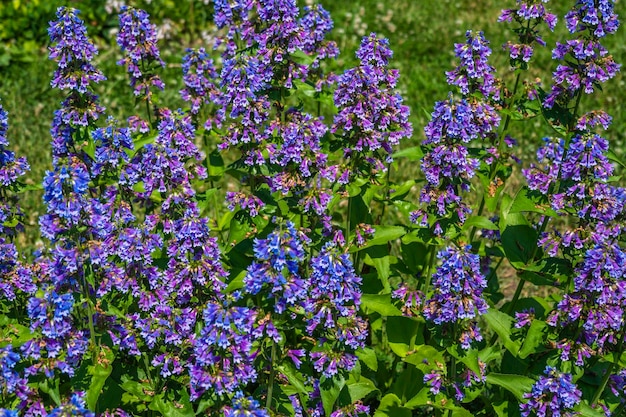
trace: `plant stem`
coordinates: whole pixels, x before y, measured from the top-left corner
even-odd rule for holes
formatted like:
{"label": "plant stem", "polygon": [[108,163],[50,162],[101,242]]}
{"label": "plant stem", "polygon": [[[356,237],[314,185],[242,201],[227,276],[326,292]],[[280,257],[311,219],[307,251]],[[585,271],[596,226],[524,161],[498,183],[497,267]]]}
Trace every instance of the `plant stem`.
{"label": "plant stem", "polygon": [[275,374],[274,364],[276,360],[276,342],[272,340],[271,353],[270,368],[270,372],[268,384],[268,390],[266,402],[266,408],[269,412],[271,406],[273,393],[273,389]]}
{"label": "plant stem", "polygon": [[[592,406],[597,403],[605,389],[612,374],[616,365],[615,361],[610,364],[605,373],[602,380],[600,385],[596,391],[592,400],[591,403]],[[621,338],[620,336],[618,344],[616,351],[617,352],[616,359],[618,362],[621,357],[623,353],[623,343],[626,336],[626,326],[623,332],[622,330]]]}
{"label": "plant stem", "polygon": [[352,197],[348,196],[348,204],[346,220],[346,234],[345,238],[347,243],[349,243],[351,227],[351,217],[352,201]]}
{"label": "plant stem", "polygon": [[[510,123],[511,119],[511,115],[507,114],[501,129],[498,135],[498,141],[497,145],[499,153],[501,154],[501,147]],[[499,157],[494,159],[494,163],[490,166],[489,179],[490,183],[494,179],[497,172],[500,160]],[[511,104],[514,100],[518,89],[521,77],[521,72],[518,71],[514,85],[512,95],[513,99],[507,108],[511,109]],[[487,190],[485,190],[482,195],[481,201],[477,216],[482,216],[484,209],[486,200],[485,197]],[[477,230],[477,226],[473,226],[470,235],[470,245]]]}
{"label": "plant stem", "polygon": [[384,189],[384,197],[385,201],[382,207],[381,213],[380,216],[378,220],[378,224],[382,224],[385,213],[386,206],[387,206],[390,193],[390,189],[389,185],[390,183],[391,169],[391,163],[388,163],[387,166],[386,181]]}
{"label": "plant stem", "polygon": [[430,250],[428,255],[429,257],[428,262],[424,271],[424,281],[422,284],[422,292],[426,298],[428,292],[430,288],[431,280],[431,271],[434,265],[435,260],[436,256],[436,246],[433,245]]}
{"label": "plant stem", "polygon": [[[510,315],[514,310],[514,308],[521,294],[524,285],[526,281],[525,279],[520,279],[517,287],[513,297],[506,311],[506,313]],[[544,231],[545,231],[550,220],[550,216],[544,216],[544,218],[537,235],[538,239]],[[535,257],[540,246],[536,245],[529,259],[532,261]]]}

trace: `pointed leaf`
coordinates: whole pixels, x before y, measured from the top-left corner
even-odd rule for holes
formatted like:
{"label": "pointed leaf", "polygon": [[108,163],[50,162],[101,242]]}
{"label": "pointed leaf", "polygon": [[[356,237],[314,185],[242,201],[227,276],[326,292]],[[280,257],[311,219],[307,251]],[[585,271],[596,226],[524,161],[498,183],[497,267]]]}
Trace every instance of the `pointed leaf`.
{"label": "pointed leaf", "polygon": [[486,376],[486,382],[490,384],[497,385],[509,391],[520,401],[522,400],[524,394],[530,392],[535,381],[528,377],[521,375],[511,374],[491,373]]}
{"label": "pointed leaf", "polygon": [[403,316],[402,312],[394,305],[391,298],[391,294],[363,294],[361,298],[361,306],[367,311],[369,310],[380,314],[383,316]]}

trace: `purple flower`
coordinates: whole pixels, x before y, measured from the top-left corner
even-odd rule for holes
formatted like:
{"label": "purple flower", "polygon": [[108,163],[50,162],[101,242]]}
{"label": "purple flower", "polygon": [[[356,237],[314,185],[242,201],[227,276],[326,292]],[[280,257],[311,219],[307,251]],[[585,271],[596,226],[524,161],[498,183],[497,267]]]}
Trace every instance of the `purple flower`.
{"label": "purple flower", "polygon": [[379,38],[376,33],[371,33],[370,35],[363,38],[360,46],[356,53],[357,58],[361,61],[362,65],[366,65],[374,67],[384,68],[388,66],[390,60],[393,55],[393,51],[390,48],[388,39],[384,38]]}
{"label": "purple flower", "polygon": [[[82,215],[88,204],[87,199],[87,193],[90,177],[86,167],[78,158],[73,157],[68,165],[60,165],[56,167],[54,171],[48,171],[44,179],[44,202],[46,203],[48,212],[50,216],[57,216],[62,219],[66,220],[70,224],[78,224]],[[41,221],[44,222],[48,219],[44,216]]]}
{"label": "purple flower", "polygon": [[315,4],[311,6],[305,6],[303,16],[298,23],[302,29],[302,37],[300,41],[300,48],[306,53],[315,56],[314,61],[311,65],[312,68],[317,68],[321,60],[327,58],[336,58],[339,54],[339,50],[335,41],[326,41],[325,37],[333,29],[333,22],[328,12],[320,4]]}
{"label": "purple flower", "polygon": [[166,67],[161,57],[157,44],[156,26],[150,22],[148,14],[144,10],[123,6],[119,18],[120,29],[117,38],[117,42],[125,55],[124,59],[118,61],[118,65],[126,66],[130,77],[130,83],[136,96],[141,96],[150,101],[152,93],[150,88],[155,87],[160,90],[164,90],[164,84],[158,75],[152,71],[156,67]]}
{"label": "purple flower", "polygon": [[[609,241],[587,250],[582,261],[576,267],[574,273],[574,291],[565,296],[548,318],[548,323],[554,326],[564,327],[572,323],[582,323],[580,337],[577,344],[584,344],[606,350],[619,343],[620,331],[624,321],[626,296],[626,254],[619,246]],[[569,357],[569,353],[563,356]]]}
{"label": "purple flower", "polygon": [[370,416],[370,407],[365,405],[360,401],[343,407],[334,411],[329,417],[353,417]]}
{"label": "purple flower", "polygon": [[255,340],[252,330],[257,314],[249,308],[225,305],[217,302],[209,302],[203,313],[204,326],[199,335],[193,342],[193,354],[192,359],[189,363],[190,386],[192,399],[196,399],[206,392],[215,393],[219,395],[234,391],[257,379],[257,374],[254,364],[254,355],[252,351],[252,345]]}
{"label": "purple flower", "polygon": [[458,86],[464,95],[479,91],[486,97],[493,97],[497,99],[499,95],[499,90],[494,75],[495,69],[488,62],[488,58],[491,53],[488,42],[485,38],[482,32],[475,34],[471,31],[466,31],[466,43],[455,43],[455,56],[461,60],[459,66],[453,70],[446,73],[448,84]]}
{"label": "purple flower", "polygon": [[224,417],[269,417],[270,415],[267,410],[262,409],[259,403],[251,397],[245,397],[241,391],[237,391],[232,400],[232,404],[223,408]]}
{"label": "purple flower", "polygon": [[88,39],[86,29],[82,20],[78,18],[79,11],[73,8],[61,7],[55,12],[58,20],[51,22],[48,30],[50,39],[53,44],[50,48],[50,58],[58,62],[58,69],[55,71],[51,86],[63,90],[69,89],[82,94],[86,93],[90,84],[106,80],[103,74],[91,62],[99,52],[92,42]]}
{"label": "purple flower", "polygon": [[581,90],[588,94],[592,93],[603,83],[615,77],[620,68],[606,49],[600,44],[599,40],[607,35],[615,32],[620,24],[614,9],[613,0],[601,0],[597,2],[586,0],[578,0],[574,7],[566,14],[565,19],[568,30],[572,33],[578,35],[576,39],[570,40],[565,43],[558,43],[553,52],[553,58],[562,62],[553,74],[554,84],[551,91],[544,100],[543,106],[550,109],[557,103],[563,105],[574,98],[577,91]]}
{"label": "purple flower", "polygon": [[412,127],[408,120],[409,108],[403,104],[403,98],[394,91],[398,77],[398,71],[387,69],[387,62],[392,53],[388,46],[388,41],[378,38],[374,33],[363,39],[356,55],[361,58],[361,65],[344,72],[337,80],[337,88],[334,95],[335,104],[338,108],[338,113],[335,117],[331,132],[342,136],[345,142],[344,155],[349,158],[363,153],[365,159],[374,171],[385,171],[385,164],[392,161],[393,147],[398,145],[402,138],[411,137]]}
{"label": "purple flower", "polygon": [[512,22],[514,19],[518,24],[518,28],[515,29],[520,43],[516,43],[509,41],[502,47],[509,52],[513,65],[525,63],[529,62],[533,54],[533,44],[536,43],[545,47],[545,43],[541,37],[537,28],[541,23],[545,23],[552,32],[555,28],[557,20],[556,15],[549,13],[543,3],[547,3],[548,0],[539,1],[531,0],[517,0],[518,9],[506,9],[502,11],[498,21]]}
{"label": "purple flower", "polygon": [[7,345],[7,346],[0,348],[0,376],[3,376],[0,380],[0,392],[14,393],[22,400],[26,399],[29,394],[32,394],[30,389],[27,384],[28,381],[22,377],[20,375],[15,369],[21,358],[20,354],[13,350],[12,344]]}
{"label": "purple flower", "polygon": [[87,409],[87,406],[84,399],[84,393],[80,392],[72,395],[69,401],[53,409],[48,415],[48,417],[64,417],[68,416],[87,417],[95,417],[95,413]]}
{"label": "purple flower", "polygon": [[584,31],[588,31],[592,33],[594,37],[601,38],[608,34],[612,34],[616,32],[619,26],[619,21],[614,9],[614,0],[601,0],[597,1],[585,0],[578,0],[574,8],[567,13],[565,17],[566,25],[570,33],[574,33]]}
{"label": "purple flower", "polygon": [[[315,301],[312,311],[313,317],[306,328],[311,332],[319,326],[331,328],[342,325],[338,322],[340,317],[346,317],[355,316],[361,301],[361,292],[360,288],[362,280],[355,272],[348,254],[340,252],[338,247],[332,242],[327,242],[318,255],[311,259],[310,290],[310,297]],[[346,345],[361,347],[367,333],[362,333],[355,341],[345,340]]]}
{"label": "purple flower", "polygon": [[182,69],[185,88],[180,91],[181,97],[191,105],[190,112],[195,115],[200,111],[201,106],[209,102],[211,97],[217,94],[217,88],[213,81],[218,76],[212,60],[206,52],[204,48],[196,49],[188,49],[183,59]]}
{"label": "purple flower", "polygon": [[548,194],[556,182],[559,178],[560,165],[561,165],[565,151],[565,141],[558,138],[544,138],[544,145],[539,148],[537,152],[537,160],[540,165],[533,165],[528,169],[521,170],[525,176],[530,190],[538,190],[543,194]]}
{"label": "purple flower", "polygon": [[253,248],[256,261],[250,266],[244,280],[244,292],[254,295],[265,289],[269,292],[266,298],[275,299],[274,309],[278,313],[282,313],[288,307],[298,305],[306,299],[307,293],[307,287],[305,281],[300,275],[300,262],[304,261],[305,253],[304,246],[310,242],[307,237],[297,231],[292,223],[288,222],[285,226],[269,235],[266,239],[255,239]]}
{"label": "purple flower", "polygon": [[534,384],[530,393],[524,394],[524,398],[528,399],[529,401],[520,405],[521,413],[523,417],[527,417],[531,415],[535,415],[539,417],[550,417],[555,416],[572,417],[578,414],[573,411],[574,407],[580,402],[582,393],[572,381],[572,375],[566,373],[562,373],[553,367],[547,366],[544,372],[545,376],[540,376],[538,381]]}
{"label": "purple flower", "polygon": [[[21,219],[23,214],[17,202],[17,198],[10,193],[18,183],[18,179],[26,173],[30,168],[25,157],[15,158],[15,153],[7,149],[9,142],[7,137],[8,123],[8,114],[0,104],[0,211],[0,244],[5,243],[1,235],[10,236],[14,236],[18,231],[22,229]],[[10,224],[17,220],[16,224],[12,225]]]}
{"label": "purple flower", "polygon": [[480,333],[473,323],[477,317],[487,311],[488,306],[482,294],[483,290],[488,285],[480,269],[479,256],[470,252],[471,246],[461,248],[449,247],[439,252],[437,257],[443,261],[432,277],[433,294],[430,299],[426,300],[423,311],[426,318],[436,324],[461,322],[462,326],[460,340],[463,347],[468,349],[472,340],[482,340]]}
{"label": "purple flower", "polygon": [[74,305],[73,295],[69,293],[63,294],[58,294],[54,291],[46,294],[45,298],[31,297],[28,303],[27,311],[31,321],[31,330],[35,330],[39,329],[46,337],[53,338],[65,336],[72,328],[71,312],[72,312]]}
{"label": "purple flower", "polygon": [[352,370],[358,361],[357,357],[352,354],[344,352],[331,350],[327,348],[323,351],[317,351],[310,353],[310,357],[313,362],[313,368],[327,378],[331,378],[336,375],[341,371],[348,371]]}
{"label": "purple flower", "polygon": [[94,158],[95,158],[95,163],[92,169],[92,174],[97,176],[106,171],[111,171],[115,172],[124,162],[128,162],[129,158],[126,151],[134,149],[134,145],[128,129],[118,127],[116,122],[111,116],[107,120],[107,126],[103,128],[99,128],[94,130],[91,135],[96,147]]}

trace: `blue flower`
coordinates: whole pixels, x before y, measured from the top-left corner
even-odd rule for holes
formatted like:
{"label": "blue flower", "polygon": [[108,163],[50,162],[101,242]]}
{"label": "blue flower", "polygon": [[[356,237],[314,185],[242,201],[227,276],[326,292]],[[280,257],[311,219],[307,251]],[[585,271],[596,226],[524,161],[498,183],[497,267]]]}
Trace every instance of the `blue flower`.
{"label": "blue flower", "polygon": [[476,318],[487,311],[488,305],[482,295],[487,283],[480,269],[480,260],[479,256],[470,252],[471,246],[461,248],[449,247],[439,252],[437,257],[443,261],[432,277],[433,295],[425,303],[423,311],[426,318],[436,324],[449,323],[461,323],[461,334],[459,339],[464,348],[468,349],[472,341],[482,340],[479,330],[475,325]]}
{"label": "blue flower", "polygon": [[530,400],[520,405],[521,415],[525,417],[532,415],[539,417],[551,417],[553,416],[572,417],[578,414],[572,410],[580,401],[582,393],[572,381],[572,375],[567,373],[561,373],[555,367],[547,366],[544,372],[545,376],[540,376],[538,381],[534,384],[530,393],[525,393],[524,398]]}
{"label": "blue flower", "polygon": [[122,6],[119,21],[120,29],[117,38],[117,43],[125,54],[124,58],[118,61],[118,65],[126,66],[136,96],[143,96],[146,100],[151,100],[151,87],[155,87],[160,90],[164,90],[164,84],[158,75],[150,70],[153,65],[164,67],[165,63],[160,57],[160,52],[157,45],[156,25],[150,22],[148,13],[143,10],[130,7]]}
{"label": "blue flower", "polygon": [[231,405],[223,408],[224,417],[269,417],[270,415],[267,410],[262,409],[258,401],[257,401],[251,397],[245,397],[241,391],[237,391],[233,397]]}

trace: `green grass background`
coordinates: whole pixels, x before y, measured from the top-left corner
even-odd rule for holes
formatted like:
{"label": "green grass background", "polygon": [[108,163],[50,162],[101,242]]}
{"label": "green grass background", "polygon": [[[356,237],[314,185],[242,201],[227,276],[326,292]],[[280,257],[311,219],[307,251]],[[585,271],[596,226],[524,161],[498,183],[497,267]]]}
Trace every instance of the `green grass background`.
{"label": "green grass background", "polygon": [[[400,70],[399,88],[411,110],[415,134],[404,146],[411,146],[423,140],[423,127],[427,122],[435,101],[446,99],[450,87],[446,84],[444,73],[455,65],[453,46],[455,42],[463,42],[466,30],[483,31],[493,47],[492,64],[498,69],[498,76],[511,85],[512,76],[507,57],[501,46],[507,39],[514,39],[513,25],[496,22],[501,9],[515,7],[515,0],[378,0],[342,1],[321,0],[322,5],[330,11],[336,26],[330,37],[338,42],[342,53],[335,67],[343,68],[355,62],[354,53],[362,36],[374,31],[389,38],[394,54],[392,65]],[[61,93],[50,88],[49,81],[56,65],[47,59],[46,30],[57,6],[64,4],[79,8],[100,50],[98,64],[109,80],[98,87],[98,93],[110,113],[122,120],[141,108],[134,109],[134,101],[124,70],[114,63],[122,56],[115,43],[116,16],[106,13],[104,1],[96,0],[72,1],[44,0],[0,2],[0,98],[10,117],[9,139],[13,150],[28,157],[32,170],[27,179],[29,183],[40,183],[46,170],[50,168],[50,121],[61,100]],[[177,93],[182,86],[180,61],[185,48],[202,46],[211,35],[211,5],[205,6],[201,0],[172,1],[166,0],[128,2],[147,9],[158,25],[172,28],[168,37],[160,42],[163,58],[169,64],[163,75],[167,91],[159,96],[162,104],[175,108],[183,105]],[[604,86],[604,92],[585,98],[582,104],[584,110],[604,109],[614,117],[614,123],[607,135],[615,152],[623,156],[626,130],[624,78],[621,74]],[[529,80],[539,78],[544,86],[549,87],[551,74],[556,65],[551,59],[551,50],[556,41],[567,37],[562,17],[575,0],[558,0],[547,4],[560,17],[556,33],[544,32],[547,47],[537,50],[532,67],[525,76]],[[511,124],[511,134],[518,139],[520,146],[518,154],[527,160],[532,158],[542,136],[552,134],[543,122],[538,119],[528,122]],[[38,215],[42,214],[41,192],[29,192],[22,201],[27,217],[28,236],[36,236]],[[626,62],[626,33],[623,27],[603,43],[619,63]],[[416,178],[420,176],[417,165],[393,174],[397,177]],[[626,3],[618,0],[615,7],[621,16],[626,16]]]}

